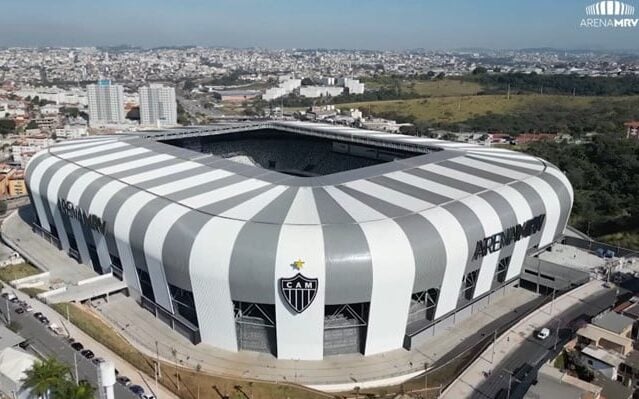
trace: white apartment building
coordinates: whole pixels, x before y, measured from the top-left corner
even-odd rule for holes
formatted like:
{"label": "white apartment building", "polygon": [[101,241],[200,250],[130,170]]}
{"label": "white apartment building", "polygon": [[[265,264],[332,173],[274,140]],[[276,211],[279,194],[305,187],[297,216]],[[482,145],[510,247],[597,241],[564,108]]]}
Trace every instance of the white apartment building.
{"label": "white apartment building", "polygon": [[338,84],[349,90],[349,94],[363,94],[365,90],[364,83],[360,83],[359,79],[345,78],[338,79]]}
{"label": "white apartment building", "polygon": [[331,86],[302,86],[300,89],[300,96],[305,97],[311,98],[315,98],[323,96],[325,97],[330,96],[334,97],[339,95],[343,93],[344,89],[343,87]]}
{"label": "white apartment building", "polygon": [[125,123],[124,96],[124,90],[122,85],[112,85],[110,80],[99,80],[97,84],[92,84],[87,86],[87,90],[89,107],[89,124],[93,127],[98,127],[108,125],[116,125]]}
{"label": "white apartment building", "polygon": [[141,87],[139,91],[140,115],[140,123],[144,126],[154,126],[161,127],[177,125],[177,105],[175,91],[173,87],[164,86],[160,84],[151,84],[151,86]]}

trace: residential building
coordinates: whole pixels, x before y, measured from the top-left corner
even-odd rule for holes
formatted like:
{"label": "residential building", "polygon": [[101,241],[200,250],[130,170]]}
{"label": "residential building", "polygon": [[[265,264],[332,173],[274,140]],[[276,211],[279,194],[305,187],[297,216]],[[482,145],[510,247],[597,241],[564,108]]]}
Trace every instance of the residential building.
{"label": "residential building", "polygon": [[344,87],[328,86],[301,86],[300,89],[300,96],[305,97],[311,98],[326,97],[330,96],[334,97],[342,94],[344,90]]}
{"label": "residential building", "polygon": [[632,121],[624,123],[624,125],[627,129],[626,136],[629,139],[635,139],[639,140],[639,121]]}
{"label": "residential building", "polygon": [[360,82],[358,79],[348,78],[340,78],[337,83],[347,89],[349,94],[363,94],[365,90],[365,84]]}
{"label": "residential building", "polygon": [[153,126],[160,127],[173,126],[177,125],[177,105],[175,91],[173,87],[164,86],[160,84],[152,84],[149,86],[141,87],[139,92],[140,114],[140,123],[144,126]]}
{"label": "residential building", "polygon": [[124,100],[124,91],[123,86],[112,84],[110,80],[100,80],[95,84],[87,85],[88,100],[89,104],[89,122],[91,127],[101,127],[107,125],[115,125],[125,123]]}

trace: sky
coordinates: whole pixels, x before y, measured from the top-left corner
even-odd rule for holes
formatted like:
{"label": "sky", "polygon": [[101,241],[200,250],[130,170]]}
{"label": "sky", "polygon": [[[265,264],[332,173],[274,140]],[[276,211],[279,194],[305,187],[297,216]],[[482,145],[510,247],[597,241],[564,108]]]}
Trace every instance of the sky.
{"label": "sky", "polygon": [[[639,28],[611,28],[599,29],[578,27],[581,19],[586,17],[584,8],[596,0],[314,0],[46,0],[2,0],[0,11],[0,46],[105,46],[125,44],[146,47],[185,45],[277,48],[389,49],[394,50],[422,48],[427,49],[485,48],[506,49],[541,47],[606,50],[623,49],[639,49]],[[639,10],[639,0],[627,0],[632,4]]]}

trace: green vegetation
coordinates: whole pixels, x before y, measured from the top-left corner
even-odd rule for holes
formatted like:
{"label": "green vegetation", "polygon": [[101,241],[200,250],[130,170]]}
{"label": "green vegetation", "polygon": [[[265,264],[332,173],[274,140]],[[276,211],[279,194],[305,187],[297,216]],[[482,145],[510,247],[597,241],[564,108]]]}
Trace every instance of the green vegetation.
{"label": "green vegetation", "polygon": [[1,268],[0,269],[0,280],[8,282],[18,279],[42,273],[41,271],[34,266],[28,263],[23,263],[21,264],[11,265]]}
{"label": "green vegetation", "polygon": [[545,159],[559,167],[565,173],[572,184],[575,192],[575,198],[570,223],[577,228],[598,239],[612,244],[639,250],[639,142],[602,135],[594,138],[593,142],[579,145],[549,142],[534,143],[526,148],[525,152]]}
{"label": "green vegetation", "polygon": [[10,119],[0,119],[0,134],[3,135],[15,133],[15,131],[16,125],[14,120]]}
{"label": "green vegetation", "polygon": [[[194,370],[181,367],[176,368],[174,364],[160,362],[161,374],[160,383],[180,397],[190,399],[218,399],[226,395],[231,399],[244,399],[248,396],[252,398],[275,399],[290,397],[298,399],[318,399],[332,396],[291,385],[217,377],[200,372],[199,368]],[[73,324],[151,378],[154,374],[155,361],[137,350],[107,324],[96,316],[74,304],[59,303],[51,305],[55,310],[66,318],[68,305],[70,319]]]}
{"label": "green vegetation", "polygon": [[553,364],[555,368],[559,369],[560,370],[565,370],[566,366],[566,358],[567,356],[565,348],[555,359]]}
{"label": "green vegetation", "polygon": [[594,97],[580,97],[553,95],[520,95],[508,97],[500,95],[483,95],[466,97],[442,97],[392,101],[380,101],[342,104],[339,108],[358,108],[365,113],[415,124],[423,132],[428,127],[434,127],[456,131],[462,130],[497,131],[514,134],[525,132],[550,132],[571,133],[577,135],[594,131],[607,133],[624,131],[623,123],[629,120],[639,118],[639,96],[598,98]]}
{"label": "green vegetation", "polygon": [[595,77],[572,75],[541,75],[534,73],[527,74],[523,73],[500,73],[496,74],[475,73],[465,78],[481,85],[485,93],[496,94],[496,93],[505,94],[510,86],[511,93],[540,93],[589,96],[622,96],[639,94],[639,77],[632,75],[613,77]]}
{"label": "green vegetation", "polygon": [[68,367],[54,358],[49,358],[42,361],[36,361],[31,368],[25,371],[24,386],[33,390],[31,395],[48,399],[94,399],[95,389],[85,381],[81,381],[78,385],[72,380],[72,376]]}

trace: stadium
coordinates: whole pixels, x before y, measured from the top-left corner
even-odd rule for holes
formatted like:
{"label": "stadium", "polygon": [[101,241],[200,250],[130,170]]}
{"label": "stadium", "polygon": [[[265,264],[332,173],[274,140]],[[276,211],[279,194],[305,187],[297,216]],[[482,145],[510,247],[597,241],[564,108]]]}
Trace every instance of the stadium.
{"label": "stadium", "polygon": [[367,356],[407,347],[486,307],[495,296],[518,284],[524,258],[547,247],[562,236],[573,203],[572,187],[562,172],[544,160],[507,150],[316,123],[280,121],[264,121],[97,137],[63,142],[35,155],[27,166],[26,179],[36,216],[35,228],[75,259],[101,273],[110,273],[126,282],[129,296],[195,344],[206,344],[230,351],[258,351],[283,359],[319,360],[332,355],[359,353]]}

